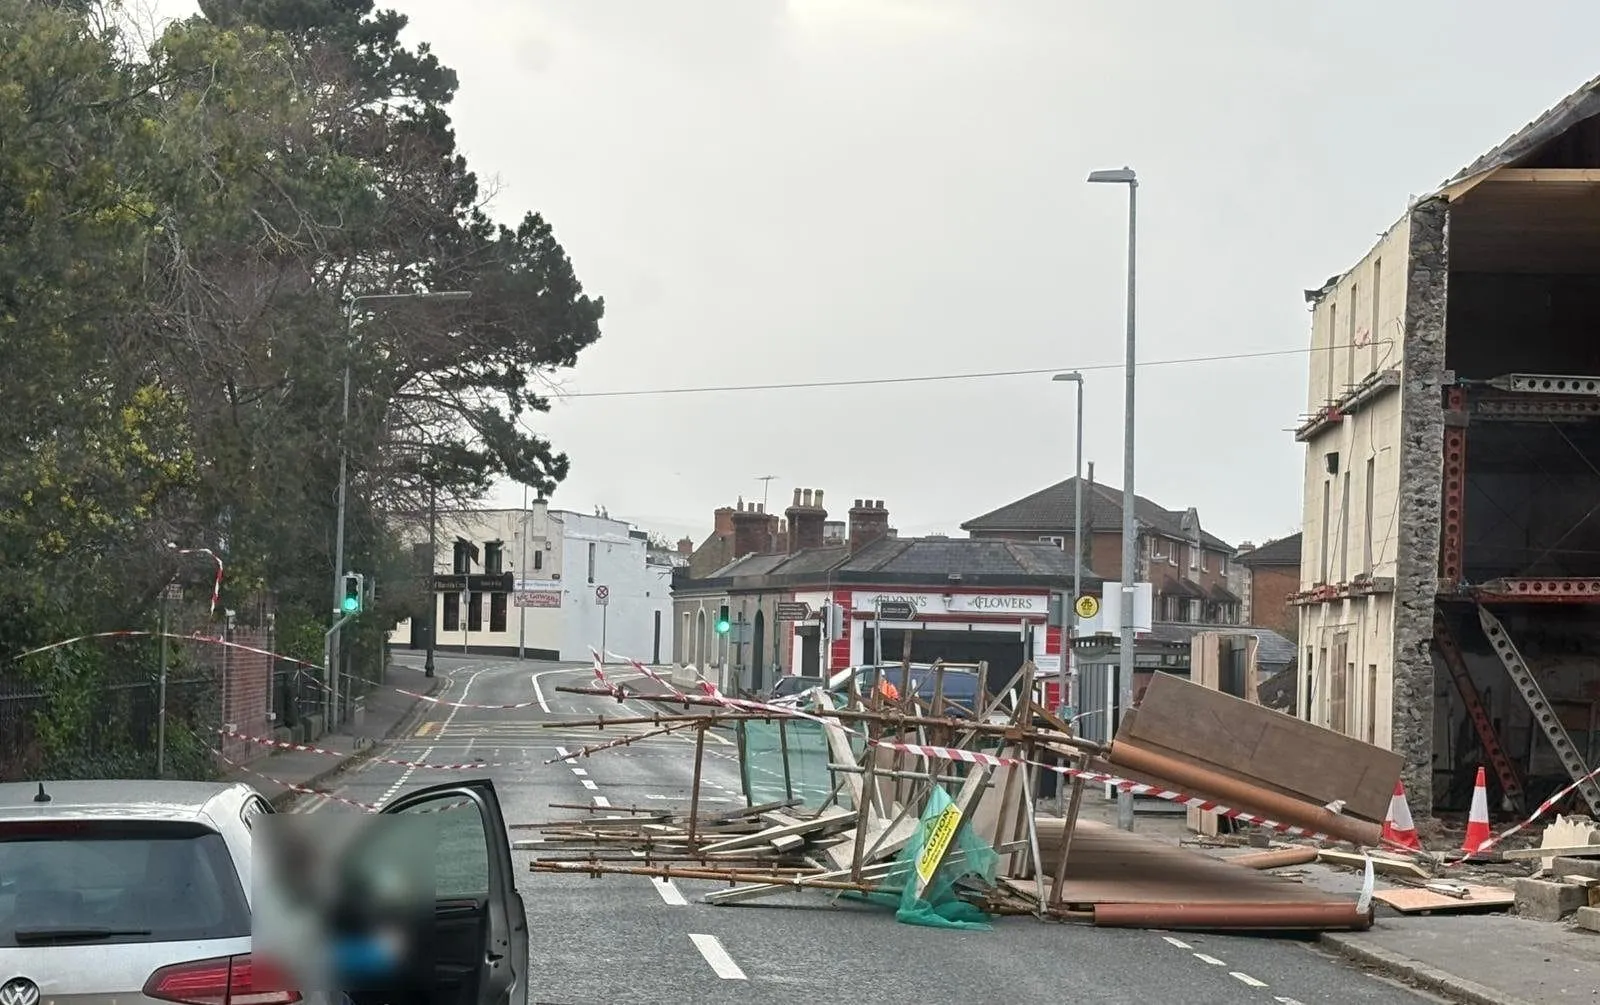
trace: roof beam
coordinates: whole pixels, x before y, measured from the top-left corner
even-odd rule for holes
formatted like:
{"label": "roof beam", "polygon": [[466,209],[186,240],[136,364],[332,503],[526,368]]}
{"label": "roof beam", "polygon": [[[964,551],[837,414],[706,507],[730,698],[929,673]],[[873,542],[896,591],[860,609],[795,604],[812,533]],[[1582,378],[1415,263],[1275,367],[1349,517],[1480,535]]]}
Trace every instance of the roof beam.
{"label": "roof beam", "polygon": [[1595,184],[1600,182],[1600,168],[1509,168],[1501,168],[1484,180],[1490,184],[1511,183]]}

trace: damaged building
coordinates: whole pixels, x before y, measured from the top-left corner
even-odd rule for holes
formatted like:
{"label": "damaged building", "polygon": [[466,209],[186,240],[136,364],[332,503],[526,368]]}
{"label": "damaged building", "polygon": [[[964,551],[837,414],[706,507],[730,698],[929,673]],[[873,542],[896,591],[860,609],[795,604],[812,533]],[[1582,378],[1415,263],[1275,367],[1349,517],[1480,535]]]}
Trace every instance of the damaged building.
{"label": "damaged building", "polygon": [[[1426,196],[1414,199],[1406,213],[1353,268],[1306,295],[1313,309],[1309,409],[1295,435],[1307,448],[1300,591],[1292,597],[1299,619],[1299,715],[1401,754],[1412,806],[1464,810],[1477,766],[1488,768],[1492,803],[1525,811],[1592,768],[1600,751],[1600,497],[1600,298],[1600,82],[1598,77]],[[1600,789],[1590,782],[1577,790],[1578,809],[1600,813]]]}

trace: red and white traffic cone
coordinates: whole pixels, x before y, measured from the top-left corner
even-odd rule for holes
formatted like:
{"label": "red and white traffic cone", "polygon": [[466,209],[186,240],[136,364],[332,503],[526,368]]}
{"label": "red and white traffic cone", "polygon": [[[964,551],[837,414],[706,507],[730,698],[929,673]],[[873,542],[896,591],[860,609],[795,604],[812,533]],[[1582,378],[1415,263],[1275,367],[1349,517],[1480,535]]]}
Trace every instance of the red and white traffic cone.
{"label": "red and white traffic cone", "polygon": [[1421,845],[1407,801],[1402,781],[1398,779],[1383,823],[1381,837],[1383,841],[1391,846],[1421,851]]}
{"label": "red and white traffic cone", "polygon": [[1491,840],[1485,772],[1481,765],[1477,772],[1463,848],[1464,853],[1471,854],[1477,852]]}

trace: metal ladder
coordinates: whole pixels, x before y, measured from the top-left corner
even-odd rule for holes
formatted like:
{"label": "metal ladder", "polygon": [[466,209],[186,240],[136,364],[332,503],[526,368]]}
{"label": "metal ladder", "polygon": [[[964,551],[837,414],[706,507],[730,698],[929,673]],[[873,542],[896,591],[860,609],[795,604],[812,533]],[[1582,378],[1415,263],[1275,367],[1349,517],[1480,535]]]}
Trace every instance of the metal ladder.
{"label": "metal ladder", "polygon": [[1434,638],[1443,660],[1468,711],[1484,751],[1499,780],[1505,801],[1514,809],[1521,809],[1525,798],[1522,783],[1501,745],[1447,621],[1440,613],[1436,611],[1434,623]]}
{"label": "metal ladder", "polygon": [[1535,719],[1540,725],[1568,774],[1578,785],[1578,791],[1596,816],[1600,816],[1600,784],[1588,776],[1589,770],[1583,757],[1574,746],[1565,728],[1550,706],[1537,681],[1499,620],[1485,608],[1478,607],[1479,620],[1487,637],[1512,680],[1516,684]]}

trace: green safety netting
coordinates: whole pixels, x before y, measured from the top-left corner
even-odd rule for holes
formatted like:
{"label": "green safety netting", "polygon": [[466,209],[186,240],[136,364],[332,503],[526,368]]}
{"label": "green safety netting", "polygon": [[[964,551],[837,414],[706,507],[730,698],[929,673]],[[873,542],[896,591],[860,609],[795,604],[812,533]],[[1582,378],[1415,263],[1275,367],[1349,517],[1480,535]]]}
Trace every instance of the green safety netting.
{"label": "green safety netting", "polygon": [[[954,802],[941,786],[933,786],[916,834],[897,859],[877,891],[862,896],[866,901],[896,908],[896,919],[902,923],[932,927],[974,930],[990,930],[989,916],[957,895],[955,887],[962,879],[973,878],[991,886],[994,882],[999,856],[955,813]],[[949,842],[941,862],[933,852],[926,863],[921,862],[925,848]],[[932,868],[931,876],[918,897],[917,882],[928,868]]]}
{"label": "green safety netting", "polygon": [[[819,723],[801,719],[774,720],[770,721],[747,720],[739,722],[740,762],[744,794],[750,806],[797,799],[803,807],[818,808],[824,803],[832,790],[833,780],[829,770],[830,754],[823,728]],[[841,805],[850,806],[848,795],[841,792]]]}

